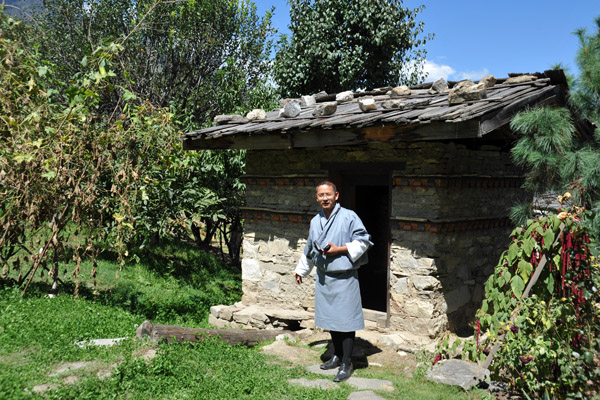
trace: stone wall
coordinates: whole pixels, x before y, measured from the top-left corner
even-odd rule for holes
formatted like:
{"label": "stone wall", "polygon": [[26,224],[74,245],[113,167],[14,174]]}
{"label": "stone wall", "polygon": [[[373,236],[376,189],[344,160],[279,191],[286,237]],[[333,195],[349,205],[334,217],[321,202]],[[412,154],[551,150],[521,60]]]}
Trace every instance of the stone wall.
{"label": "stone wall", "polygon": [[510,162],[510,155],[493,146],[470,147],[465,144],[450,142],[418,142],[310,149],[247,151],[247,163],[245,221],[242,268],[243,288],[243,304],[275,308],[313,310],[314,278],[306,279],[302,285],[295,285],[292,272],[304,248],[309,221],[319,209],[314,197],[314,185],[328,176],[327,163],[359,163],[361,168],[368,169],[372,163],[391,163],[403,166],[390,172],[392,235],[390,267],[390,328],[435,336],[449,328],[457,331],[469,321],[482,298],[482,285],[507,243],[510,228],[506,218],[509,207],[521,196],[521,171]]}

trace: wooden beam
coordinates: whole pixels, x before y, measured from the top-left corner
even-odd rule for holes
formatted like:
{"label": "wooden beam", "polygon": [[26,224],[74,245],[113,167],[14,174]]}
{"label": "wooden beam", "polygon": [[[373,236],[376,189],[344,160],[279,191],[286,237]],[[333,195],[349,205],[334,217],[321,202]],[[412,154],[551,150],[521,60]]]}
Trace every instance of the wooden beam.
{"label": "wooden beam", "polygon": [[240,344],[246,346],[251,347],[259,343],[273,340],[278,336],[282,334],[294,335],[293,331],[285,330],[267,330],[225,329],[205,329],[189,328],[177,326],[153,324],[149,321],[146,321],[136,329],[136,338],[143,340],[149,340],[153,343],[165,342],[169,343],[178,342],[197,342],[205,339],[208,337],[214,337],[221,341],[234,345]]}

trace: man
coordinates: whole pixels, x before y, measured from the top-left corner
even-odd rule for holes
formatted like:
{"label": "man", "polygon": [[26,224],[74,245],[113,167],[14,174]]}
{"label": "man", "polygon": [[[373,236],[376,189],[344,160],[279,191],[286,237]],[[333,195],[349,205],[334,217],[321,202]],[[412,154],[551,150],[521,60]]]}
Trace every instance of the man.
{"label": "man", "polygon": [[309,233],[304,253],[301,257],[294,272],[297,285],[302,283],[302,278],[309,274],[313,266],[317,266],[317,276],[315,290],[315,324],[322,329],[329,330],[332,338],[334,353],[332,358],[319,367],[326,370],[340,367],[334,379],[335,382],[341,382],[349,378],[353,370],[351,359],[355,336],[355,331],[364,329],[364,322],[358,277],[358,268],[368,262],[366,251],[373,244],[362,222],[355,212],[341,207],[337,202],[339,195],[335,185],[327,180],[318,184],[316,188],[316,200],[323,209],[311,220]]}

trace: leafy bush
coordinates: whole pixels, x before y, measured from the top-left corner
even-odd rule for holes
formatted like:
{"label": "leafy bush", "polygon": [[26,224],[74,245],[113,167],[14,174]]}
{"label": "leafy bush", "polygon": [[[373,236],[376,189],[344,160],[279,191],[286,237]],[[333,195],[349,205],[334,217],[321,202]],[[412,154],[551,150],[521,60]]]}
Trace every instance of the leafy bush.
{"label": "leafy bush", "polygon": [[[485,298],[476,316],[475,339],[464,343],[464,356],[471,360],[485,360],[495,342],[502,342],[490,368],[494,380],[507,380],[513,389],[521,391],[535,398],[584,398],[592,391],[597,390],[600,376],[600,265],[591,255],[597,252],[581,219],[589,217],[589,212],[574,206],[569,213],[566,209],[560,214],[528,221],[526,226],[516,228],[512,233],[512,242],[508,250],[503,253],[493,274],[485,284]],[[538,266],[545,257],[546,262],[536,284],[531,287],[530,297],[524,298],[524,291]],[[570,193],[560,199],[565,202]]]}

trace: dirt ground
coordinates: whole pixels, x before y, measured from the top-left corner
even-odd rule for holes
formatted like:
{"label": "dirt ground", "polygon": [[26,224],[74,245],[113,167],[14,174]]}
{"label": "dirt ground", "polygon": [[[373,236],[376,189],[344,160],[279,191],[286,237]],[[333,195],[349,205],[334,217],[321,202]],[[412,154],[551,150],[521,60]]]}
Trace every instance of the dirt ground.
{"label": "dirt ground", "polygon": [[[289,345],[286,341],[277,341],[267,346],[263,347],[262,351],[267,354],[272,355],[271,362],[290,367],[299,366],[307,366],[319,364],[329,359],[333,351],[330,344],[330,336],[328,332],[315,332],[306,336],[300,335],[297,342]],[[358,334],[353,354],[353,362],[356,368],[365,368],[369,366],[383,367],[390,372],[407,375],[411,375],[418,365],[415,355],[404,352],[398,352],[387,346],[377,343],[376,335]]]}

